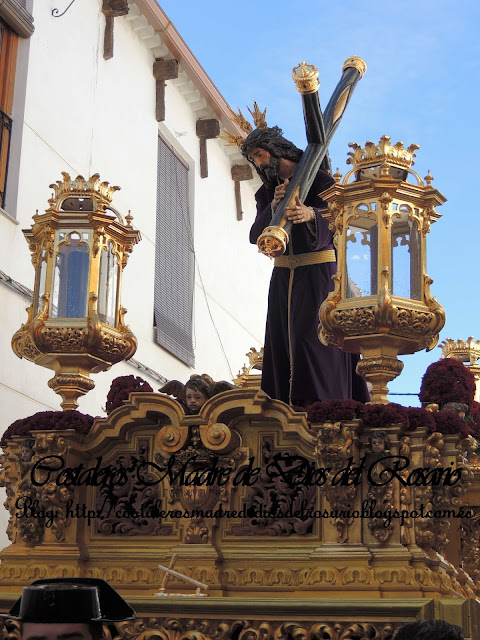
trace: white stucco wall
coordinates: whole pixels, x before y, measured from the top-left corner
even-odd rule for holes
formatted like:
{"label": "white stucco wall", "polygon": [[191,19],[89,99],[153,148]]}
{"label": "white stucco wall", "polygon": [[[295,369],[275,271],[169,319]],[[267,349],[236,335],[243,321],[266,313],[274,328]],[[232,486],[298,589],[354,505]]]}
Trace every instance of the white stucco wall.
{"label": "white stucco wall", "polygon": [[[33,9],[35,28],[30,44],[17,206],[15,219],[0,213],[0,232],[2,239],[0,270],[25,286],[33,288],[34,274],[28,247],[21,230],[30,227],[34,210],[45,210],[51,191],[47,185],[61,178],[61,171],[88,176],[98,172],[102,179],[121,186],[112,203],[124,215],[130,209],[143,238],[131,256],[123,277],[122,303],[128,310],[126,320],[139,340],[135,358],[169,379],[187,380],[192,372],[207,372],[216,379],[230,379],[246,361],[245,353],[253,346],[258,348],[263,342],[267,291],[271,265],[248,241],[248,232],[255,215],[252,184],[241,183],[244,221],[236,221],[234,186],[231,176],[231,161],[221,140],[207,141],[209,178],[199,178],[199,141],[194,130],[198,116],[173,82],[166,82],[166,121],[159,126],[155,118],[155,83],[152,72],[153,56],[128,19],[116,18],[114,57],[108,61],[103,60],[104,19],[100,0],[87,0],[74,4],[62,19],[52,18],[51,11],[58,3],[53,0],[36,0]],[[197,265],[194,296],[195,370],[189,368],[154,342],[153,307],[155,243],[157,134],[159,130],[190,164],[195,247]],[[26,319],[27,298],[0,283],[2,307],[0,341],[0,432],[14,420],[42,410],[60,409],[60,399],[46,386],[53,373],[15,356],[10,347],[11,336]],[[80,400],[80,411],[101,416],[111,379],[126,374],[142,375],[156,390],[159,384],[125,362],[107,372],[93,376],[96,388]],[[0,547],[8,543],[5,534],[7,512],[0,512]],[[217,332],[221,338],[226,355],[222,351]]]}

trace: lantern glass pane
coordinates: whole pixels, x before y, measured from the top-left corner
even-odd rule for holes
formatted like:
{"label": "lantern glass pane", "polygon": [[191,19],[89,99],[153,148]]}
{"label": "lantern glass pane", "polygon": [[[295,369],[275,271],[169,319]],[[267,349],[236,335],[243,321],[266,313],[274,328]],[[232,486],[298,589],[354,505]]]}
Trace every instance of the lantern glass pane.
{"label": "lantern glass pane", "polygon": [[393,295],[416,300],[420,300],[421,292],[421,270],[420,237],[417,227],[413,220],[409,219],[411,212],[409,205],[400,205],[397,210],[397,214],[392,219],[391,237],[392,255],[391,265],[392,263],[391,285]]}
{"label": "lantern glass pane", "polygon": [[67,242],[59,246],[56,259],[55,267],[51,318],[80,318],[86,316],[89,269],[89,258],[88,247],[80,239],[80,235],[74,232],[70,234]]}
{"label": "lantern glass pane", "polygon": [[118,256],[113,253],[114,245],[110,240],[108,249],[103,249],[101,253],[100,264],[100,271],[98,297],[98,313],[100,320],[114,326],[116,325],[117,293],[118,285],[118,274],[119,270],[118,263]]}
{"label": "lantern glass pane", "polygon": [[346,259],[348,279],[346,286],[346,298],[374,295],[377,293],[377,265],[378,259],[377,255],[378,231],[375,219],[363,218],[353,220],[349,224],[346,241]]}

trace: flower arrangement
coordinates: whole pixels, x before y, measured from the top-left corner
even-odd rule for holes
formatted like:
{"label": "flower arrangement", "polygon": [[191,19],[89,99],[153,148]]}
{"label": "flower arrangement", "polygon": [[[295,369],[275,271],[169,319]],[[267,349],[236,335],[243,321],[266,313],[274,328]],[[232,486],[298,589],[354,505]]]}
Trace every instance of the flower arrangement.
{"label": "flower arrangement", "polygon": [[461,418],[455,411],[444,410],[442,411],[437,411],[432,413],[435,425],[432,431],[437,431],[443,434],[455,434],[460,433],[465,437],[469,436],[470,430],[468,422]]}
{"label": "flower arrangement", "polygon": [[438,404],[440,408],[445,404],[449,402],[455,402],[467,404],[470,409],[474,401],[475,389],[475,380],[471,371],[464,365],[460,362],[452,358],[443,358],[428,367],[422,379],[420,395],[420,400],[424,403],[434,403]]}
{"label": "flower arrangement", "polygon": [[357,413],[362,403],[352,400],[327,400],[320,402],[316,402],[307,408],[307,417],[310,422],[319,423],[327,422],[348,421],[357,418]]}
{"label": "flower arrangement", "polygon": [[382,404],[370,404],[361,405],[358,416],[362,419],[363,423],[367,426],[374,429],[382,429],[389,425],[397,423],[402,423],[407,430],[409,427],[409,418],[407,408],[394,403],[384,405]]}
{"label": "flower arrangement", "polygon": [[472,435],[478,434],[480,440],[480,404],[474,402],[476,411],[469,422],[464,421],[456,412],[452,411],[431,412],[419,407],[406,407],[393,403],[387,405],[379,404],[364,404],[351,400],[328,400],[321,402],[316,402],[306,409],[309,422],[318,423],[344,421],[360,418],[367,427],[375,429],[383,429],[391,424],[402,423],[404,431],[412,432],[419,428],[426,427],[429,432],[438,431],[445,434],[461,433],[465,438],[471,431]]}
{"label": "flower arrangement", "polygon": [[14,436],[26,436],[32,431],[43,430],[47,431],[54,430],[63,430],[72,429],[81,434],[86,434],[89,432],[94,420],[92,416],[73,410],[65,411],[49,411],[39,412],[30,416],[14,421],[7,429],[1,438],[0,445],[4,446],[8,443],[8,439]]}
{"label": "flower arrangement", "polygon": [[130,393],[135,392],[152,392],[153,390],[149,384],[139,376],[129,375],[115,378],[112,382],[107,398],[105,410],[108,415],[115,409],[123,405],[123,401],[128,399]]}
{"label": "flower arrangement", "polygon": [[406,431],[414,431],[418,428],[422,427],[426,427],[430,431],[435,431],[436,425],[432,412],[425,410],[427,409],[416,407],[409,407],[407,408],[409,423],[408,427],[406,427]]}

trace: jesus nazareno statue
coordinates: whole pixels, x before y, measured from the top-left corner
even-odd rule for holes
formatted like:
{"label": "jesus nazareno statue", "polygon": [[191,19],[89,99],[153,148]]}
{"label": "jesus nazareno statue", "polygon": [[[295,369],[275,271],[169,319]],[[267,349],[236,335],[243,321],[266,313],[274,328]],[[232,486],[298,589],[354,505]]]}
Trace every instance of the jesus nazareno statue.
{"label": "jesus nazareno statue", "polygon": [[[355,372],[358,356],[346,353],[334,346],[325,346],[318,339],[317,332],[319,307],[333,287],[332,275],[337,271],[331,231],[320,213],[327,206],[318,195],[335,181],[329,174],[320,168],[303,203],[298,198],[294,209],[287,212],[287,216],[293,223],[288,246],[290,254],[276,258],[270,284],[261,387],[271,397],[294,405],[307,406],[319,400],[352,398],[364,402],[369,400],[365,382]],[[265,184],[256,192],[257,216],[250,232],[250,242],[255,243],[262,232],[270,223],[274,210],[285,194],[286,185],[294,173],[302,156],[302,151],[283,137],[279,128],[275,127],[252,132],[247,138],[242,148],[244,153],[255,165]]]}
{"label": "jesus nazareno statue", "polygon": [[287,255],[276,256],[270,285],[261,388],[272,397],[294,405],[307,406],[319,400],[352,398],[364,402],[369,400],[366,384],[355,372],[358,356],[346,353],[334,346],[326,346],[320,343],[317,334],[319,307],[333,287],[332,277],[336,270],[336,260],[331,230],[320,212],[326,209],[326,205],[319,195],[334,182],[330,174],[320,167],[329,168],[326,159],[327,145],[346,105],[342,104],[339,113],[336,108],[345,92],[351,92],[360,76],[358,68],[345,67],[343,76],[326,110],[325,126],[317,94],[318,84],[308,86],[308,93],[302,93],[308,143],[305,153],[283,137],[282,132],[278,127],[268,128],[264,122],[248,135],[242,146],[242,153],[255,167],[264,184],[256,193],[257,215],[250,232],[250,241],[255,244],[267,229],[280,229],[279,236],[288,234]]}

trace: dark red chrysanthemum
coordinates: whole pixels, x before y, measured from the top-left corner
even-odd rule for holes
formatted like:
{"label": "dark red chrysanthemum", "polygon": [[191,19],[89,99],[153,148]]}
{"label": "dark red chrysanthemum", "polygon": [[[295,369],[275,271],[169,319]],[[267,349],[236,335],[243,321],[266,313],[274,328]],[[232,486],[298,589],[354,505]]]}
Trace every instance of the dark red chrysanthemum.
{"label": "dark red chrysanthemum", "polygon": [[44,431],[73,429],[79,433],[84,434],[88,433],[94,421],[94,417],[74,410],[68,410],[66,411],[53,411],[39,412],[28,417],[17,420],[10,425],[4,433],[0,442],[0,446],[5,446],[9,438],[16,436],[27,436],[31,431],[44,430]]}
{"label": "dark red chrysanthemum", "polygon": [[402,423],[407,430],[409,427],[409,418],[407,408],[394,403],[388,404],[379,404],[361,405],[359,411],[359,416],[362,420],[365,426],[375,429],[382,429],[391,424]]}
{"label": "dark red chrysanthemum", "polygon": [[113,380],[107,396],[106,407],[106,413],[109,414],[118,407],[122,406],[124,400],[127,400],[131,392],[152,392],[153,390],[151,386],[139,376],[128,375],[130,376],[122,376],[118,377]]}
{"label": "dark red chrysanthemum", "polygon": [[456,412],[447,410],[432,412],[435,423],[435,428],[434,430],[444,434],[455,434],[459,433],[466,437],[470,434],[470,429],[468,423],[457,414]]}
{"label": "dark red chrysanthemum", "polygon": [[331,422],[348,421],[356,418],[358,410],[362,403],[352,400],[324,400],[326,401],[316,402],[307,408],[307,415],[310,422],[316,423]]}
{"label": "dark red chrysanthemum", "polygon": [[425,403],[437,403],[440,407],[449,402],[455,402],[467,404],[471,408],[474,400],[475,390],[475,380],[471,371],[464,365],[460,362],[452,358],[444,358],[437,362],[431,364],[427,369],[422,380],[420,395],[420,400]]}

